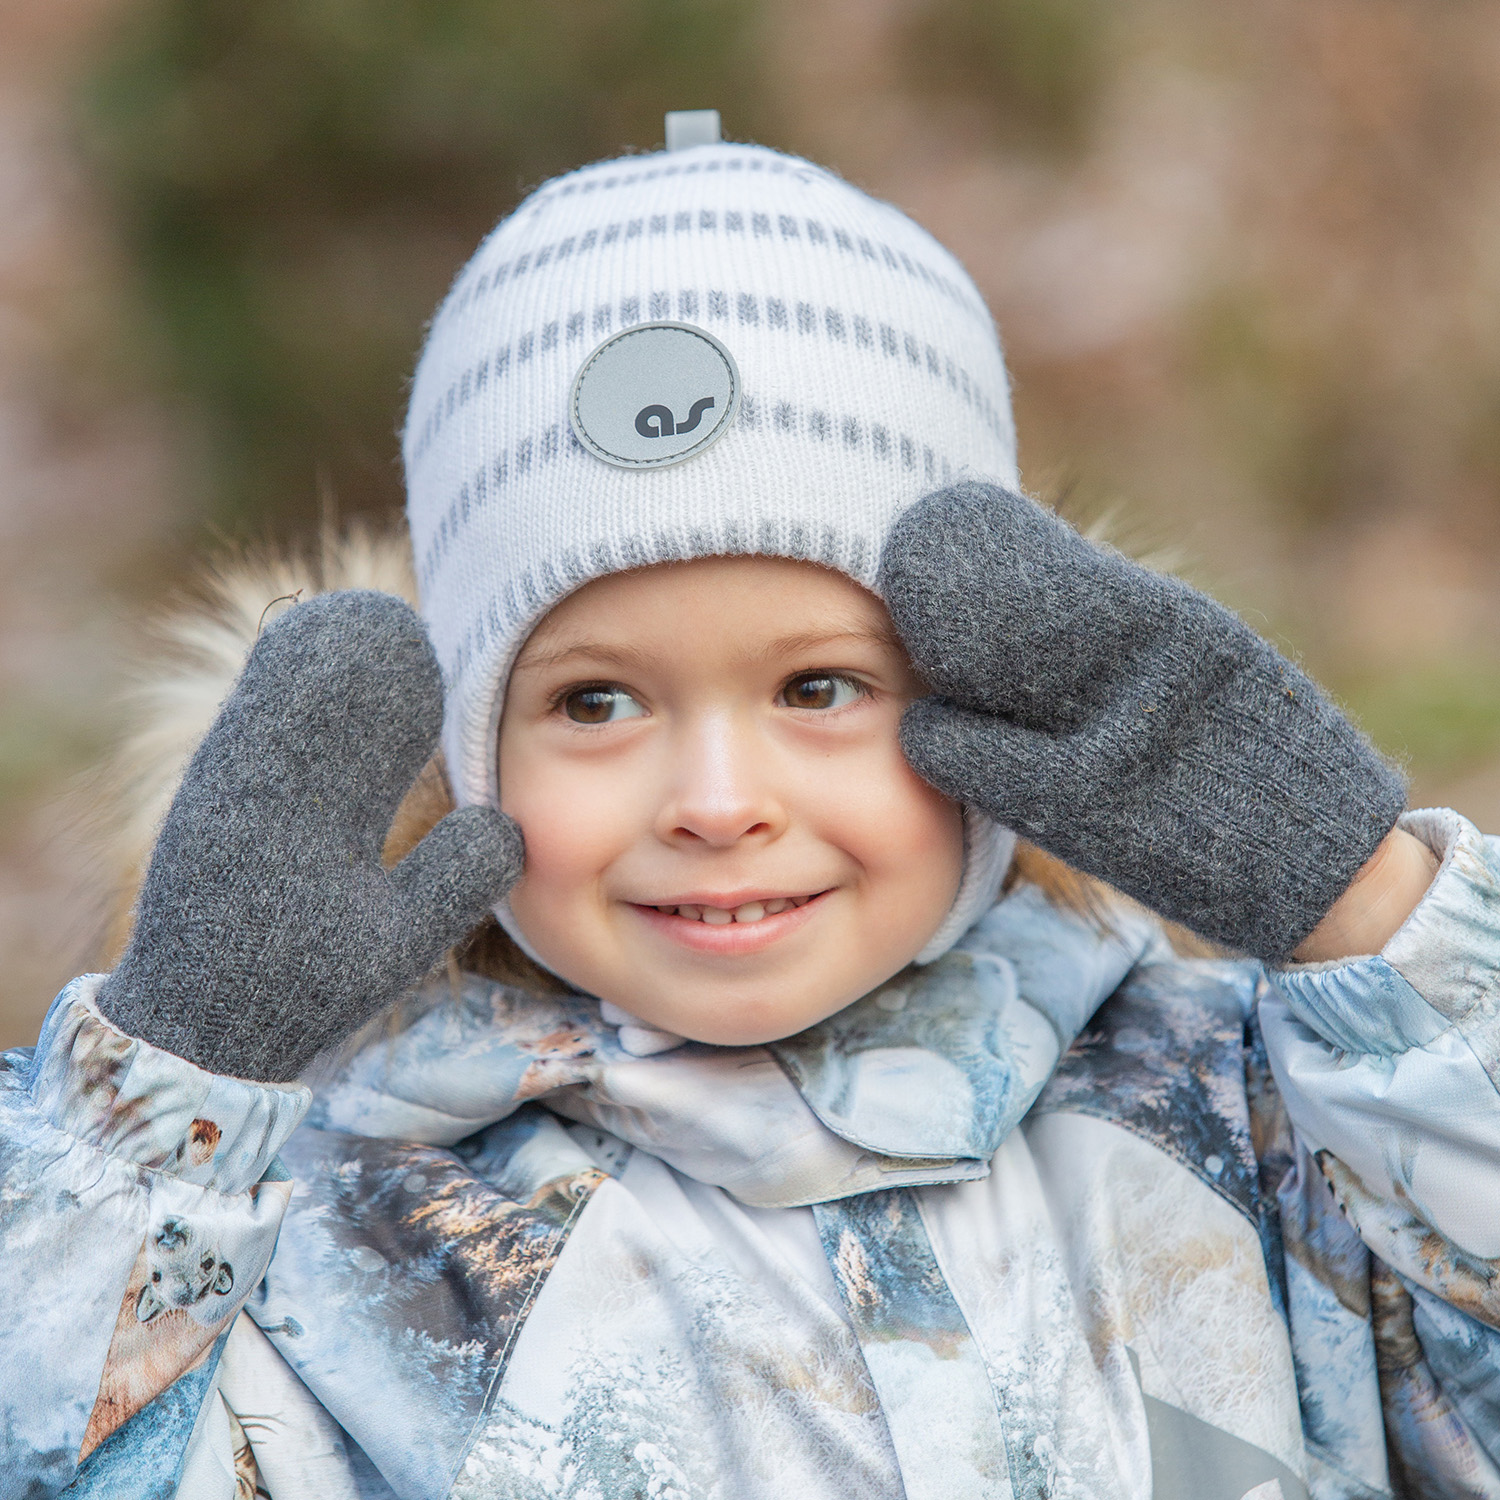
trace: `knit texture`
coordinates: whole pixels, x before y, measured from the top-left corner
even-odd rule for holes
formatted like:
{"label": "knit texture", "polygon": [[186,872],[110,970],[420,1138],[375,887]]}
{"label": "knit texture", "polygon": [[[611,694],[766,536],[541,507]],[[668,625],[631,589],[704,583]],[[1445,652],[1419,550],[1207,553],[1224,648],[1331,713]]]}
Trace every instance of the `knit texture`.
{"label": "knit texture", "polygon": [[[871,586],[891,522],[922,493],[963,475],[1017,483],[1006,371],[994,324],[977,289],[954,257],[911,220],[813,164],[754,146],[721,143],[591,165],[544,185],[497,227],[461,273],[436,317],[416,372],[403,443],[421,605],[443,668],[447,694],[444,749],[460,803],[497,804],[496,730],[510,665],[533,625],[564,596],[599,575],[664,561],[723,554],[762,554],[816,561]],[[572,384],[598,346],[623,329],[666,320],[707,330],[728,350],[739,373],[738,414],[717,440],[673,467],[618,467],[584,448],[569,418]],[[977,814],[970,818],[968,872],[952,915],[925,956],[942,951],[993,901],[1008,858],[1008,839]],[[664,414],[689,421],[690,391],[676,407],[645,386],[628,408],[643,453]],[[718,403],[694,432],[706,432],[725,407]]]}
{"label": "knit texture", "polygon": [[143,887],[131,944],[97,996],[100,1010],[119,1028],[214,1072],[275,1083],[296,1078],[317,1053],[338,1042],[416,983],[507,891],[522,867],[521,842],[513,823],[489,808],[463,808],[447,817],[389,872],[380,861],[384,838],[402,798],[436,747],[443,706],[440,673],[419,619],[403,601],[374,591],[346,591],[296,604],[262,634],[229,698],[190,763],[160,834]]}
{"label": "knit texture", "polygon": [[973,804],[1054,854],[1206,937],[1273,962],[1285,959],[1320,920],[1390,830],[1406,804],[1403,781],[1307,677],[1220,605],[1180,581],[1155,574],[1084,538],[1038,505],[996,485],[963,482],[932,495],[905,513],[890,536],[879,586],[917,668],[938,696],[914,703],[902,723],[903,746],[912,765],[941,791]]}

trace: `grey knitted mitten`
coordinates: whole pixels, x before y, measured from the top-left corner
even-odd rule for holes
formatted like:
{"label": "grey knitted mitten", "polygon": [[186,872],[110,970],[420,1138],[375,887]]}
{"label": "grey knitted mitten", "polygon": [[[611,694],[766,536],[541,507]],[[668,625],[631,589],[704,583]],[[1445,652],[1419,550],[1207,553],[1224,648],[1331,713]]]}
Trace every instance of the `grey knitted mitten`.
{"label": "grey knitted mitten", "polygon": [[442,688],[437,663],[418,617],[391,594],[349,590],[295,605],[261,634],[235,688],[187,768],[149,864],[130,947],[97,996],[100,1009],[119,1028],[213,1071],[269,1082],[293,1080],[312,1058],[408,990],[512,885],[523,865],[519,830],[496,810],[471,806],[448,815],[391,871],[381,868],[381,846],[400,802],[434,749],[442,719]]}
{"label": "grey knitted mitten", "polygon": [[1204,936],[1271,961],[1284,960],[1317,924],[1390,830],[1405,805],[1404,783],[1310,680],[1223,607],[1179,581],[1154,574],[1106,547],[1091,544],[1041,506],[996,486],[970,481],[930,495],[900,518],[883,555],[878,585],[917,669],[936,694],[910,707],[901,728],[906,757],[925,779],[1066,861]]}

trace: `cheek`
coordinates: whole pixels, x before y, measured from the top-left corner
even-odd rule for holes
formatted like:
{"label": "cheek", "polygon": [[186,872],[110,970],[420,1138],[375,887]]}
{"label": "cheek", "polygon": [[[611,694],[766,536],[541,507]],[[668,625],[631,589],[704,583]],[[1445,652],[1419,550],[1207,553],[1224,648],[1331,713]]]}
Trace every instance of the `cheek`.
{"label": "cheek", "polygon": [[502,741],[500,764],[501,808],[519,823],[527,845],[525,871],[511,898],[516,910],[545,894],[549,902],[578,898],[631,842],[638,822],[638,810],[630,806],[629,779],[559,757],[530,756],[524,753],[507,753]]}
{"label": "cheek", "polygon": [[881,867],[890,888],[911,905],[914,917],[920,911],[920,923],[935,929],[955,900],[963,869],[964,834],[961,807],[917,778],[902,762],[902,776],[890,786],[880,815],[885,837],[881,840]]}
{"label": "cheek", "polygon": [[890,907],[903,928],[927,926],[929,936],[951,907],[963,872],[963,821],[960,807],[919,778],[902,757],[893,731],[858,757],[859,763],[832,766],[810,778],[817,786],[808,804],[828,840],[839,843],[864,871],[871,900]]}

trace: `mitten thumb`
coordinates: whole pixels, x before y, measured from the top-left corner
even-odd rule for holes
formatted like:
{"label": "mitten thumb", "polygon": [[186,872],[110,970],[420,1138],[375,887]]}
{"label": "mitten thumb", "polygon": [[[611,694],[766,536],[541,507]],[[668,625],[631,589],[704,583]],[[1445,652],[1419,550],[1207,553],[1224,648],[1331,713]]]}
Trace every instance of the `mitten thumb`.
{"label": "mitten thumb", "polygon": [[1053,780],[1059,741],[1044,733],[989,714],[974,711],[934,696],[914,701],[902,716],[900,738],[905,758],[922,778],[952,799],[977,808],[995,821],[1018,830],[1038,806],[1057,795]]}
{"label": "mitten thumb", "polygon": [[460,809],[445,817],[389,872],[414,933],[420,933],[434,954],[460,940],[504,897],[523,871],[524,849],[521,831],[511,818],[490,807],[473,806]]}

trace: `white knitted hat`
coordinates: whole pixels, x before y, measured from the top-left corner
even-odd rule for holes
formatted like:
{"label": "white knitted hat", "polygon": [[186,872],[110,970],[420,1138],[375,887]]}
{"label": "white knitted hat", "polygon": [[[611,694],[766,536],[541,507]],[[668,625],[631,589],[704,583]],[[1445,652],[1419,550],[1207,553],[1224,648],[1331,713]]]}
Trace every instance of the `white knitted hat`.
{"label": "white knitted hat", "polygon": [[[1017,486],[1014,433],[1001,345],[983,299],[955,258],[910,219],[811,163],[755,146],[718,143],[590,165],[543,185],[498,225],[460,274],[435,319],[418,365],[403,440],[410,520],[423,612],[446,678],[444,748],[459,803],[495,802],[498,719],[510,666],[532,627],[563,597],[601,575],[669,560],[748,552],[816,561],[873,588],[881,547],[896,516],[925,492],[965,475]],[[955,907],[920,959],[944,952],[994,900],[1010,856],[1011,836],[972,812],[966,820],[967,866]]]}

